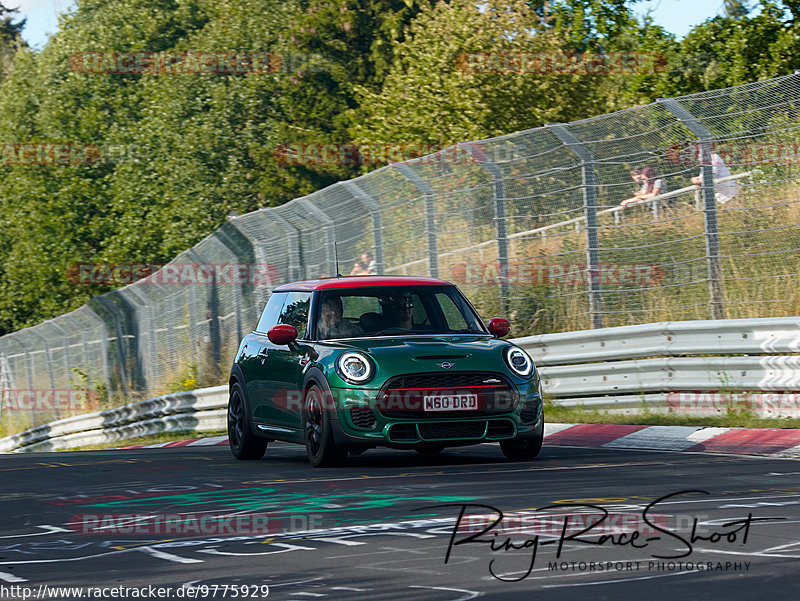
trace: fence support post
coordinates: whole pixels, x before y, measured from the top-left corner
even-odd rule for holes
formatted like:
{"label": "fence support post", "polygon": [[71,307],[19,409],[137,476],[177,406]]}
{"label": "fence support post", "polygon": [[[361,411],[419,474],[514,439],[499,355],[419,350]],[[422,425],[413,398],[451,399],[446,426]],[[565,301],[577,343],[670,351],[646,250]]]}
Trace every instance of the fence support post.
{"label": "fence support post", "polygon": [[[94,311],[87,304],[85,307],[85,312],[98,326],[100,330],[99,340],[101,348],[104,380],[106,387],[106,391],[109,396],[112,392],[112,381],[111,370],[109,362],[109,333],[105,321]],[[82,337],[84,348],[88,353],[88,345],[86,341],[85,333],[82,332]]]}
{"label": "fence support post", "polygon": [[428,269],[430,277],[439,278],[438,259],[437,234],[435,216],[435,207],[434,202],[435,192],[428,182],[421,177],[412,169],[407,165],[400,163],[392,165],[421,192],[424,200],[425,226],[425,230],[428,260]]}
{"label": "fence support post", "polygon": [[[138,345],[140,352],[146,348],[147,358],[143,363],[142,370],[142,375],[144,379],[144,392],[149,393],[162,385],[155,374],[155,368],[159,355],[155,340],[156,326],[155,312],[151,300],[138,285],[134,284],[121,289],[120,294],[124,296],[126,292],[132,296],[127,299],[134,305],[134,314]],[[142,321],[145,314],[149,328],[142,327]],[[147,337],[147,344],[145,348],[144,337]]]}
{"label": "fence support post", "polygon": [[[90,303],[95,301],[105,309],[112,321],[116,343],[116,352],[118,360],[120,385],[122,394],[127,396],[140,387],[144,376],[140,373],[141,363],[138,351],[133,353],[129,356],[126,350],[125,336],[122,321],[122,314],[105,295],[94,296]],[[138,336],[134,341],[134,346],[138,350]],[[129,385],[129,370],[133,381]],[[109,385],[109,392],[116,392]],[[110,364],[110,354],[108,360]]]}
{"label": "fence support post", "polygon": [[592,153],[569,132],[563,124],[545,124],[560,141],[566,145],[581,161],[581,168],[584,209],[584,215],[586,224],[587,264],[587,270],[589,277],[589,304],[592,326],[595,329],[603,327],[602,294],[600,284],[597,208],[597,187]]}
{"label": "fence support post", "polygon": [[704,210],[704,222],[709,288],[709,295],[712,319],[725,319],[724,300],[724,293],[721,274],[720,251],[712,160],[713,135],[700,120],[676,99],[669,99],[658,99],[657,102],[663,106],[690,130],[698,138],[700,145],[700,158],[702,182],[701,191]]}
{"label": "fence support post", "polygon": [[385,262],[382,229],[382,220],[381,207],[380,203],[364,191],[356,182],[351,180],[351,181],[342,182],[342,186],[346,188],[354,198],[366,206],[370,213],[372,222],[373,246],[373,250],[375,258],[377,274],[383,275],[385,271]]}
{"label": "fence support post", "polygon": [[289,259],[288,264],[288,276],[287,283],[305,278],[303,266],[301,260],[300,240],[298,230],[274,210],[270,208],[263,208],[258,211],[262,212],[280,228],[286,233],[287,237]]}
{"label": "fence support post", "polygon": [[503,172],[501,168],[487,157],[482,157],[479,162],[492,176],[493,182],[493,206],[496,236],[498,247],[499,278],[500,282],[501,301],[504,312],[508,313],[509,282],[508,275],[509,254],[507,224],[507,212]]}
{"label": "fence support post", "polygon": [[325,234],[326,242],[326,258],[328,265],[328,271],[331,276],[338,275],[337,269],[336,250],[335,245],[336,241],[335,222],[327,213],[306,197],[297,199],[297,202],[308,210],[318,221],[322,223]]}

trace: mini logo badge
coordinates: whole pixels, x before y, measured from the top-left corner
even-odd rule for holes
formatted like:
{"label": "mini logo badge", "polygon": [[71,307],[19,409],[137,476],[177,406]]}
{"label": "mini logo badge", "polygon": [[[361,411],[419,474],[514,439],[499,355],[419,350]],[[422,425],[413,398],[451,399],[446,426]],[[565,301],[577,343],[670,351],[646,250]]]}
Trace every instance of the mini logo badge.
{"label": "mini logo badge", "polygon": [[449,369],[453,367],[454,365],[453,363],[447,362],[443,362],[436,365],[444,369]]}

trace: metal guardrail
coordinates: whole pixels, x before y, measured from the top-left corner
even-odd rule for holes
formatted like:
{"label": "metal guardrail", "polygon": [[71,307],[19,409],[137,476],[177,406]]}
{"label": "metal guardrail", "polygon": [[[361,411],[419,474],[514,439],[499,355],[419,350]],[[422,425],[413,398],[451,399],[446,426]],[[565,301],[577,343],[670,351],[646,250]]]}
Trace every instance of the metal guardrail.
{"label": "metal guardrail", "polygon": [[114,409],[66,418],[33,428],[12,436],[0,439],[0,452],[54,451],[88,445],[113,443],[133,438],[163,433],[192,430],[205,431],[225,429],[228,386],[219,386],[185,392],[174,393],[136,402]]}
{"label": "metal guardrail", "polygon": [[532,354],[542,377],[544,391],[561,405],[612,409],[642,408],[643,403],[652,408],[664,409],[666,395],[678,391],[732,391],[789,392],[800,391],[800,317],[667,322],[524,337],[514,341]]}
{"label": "metal guardrail", "polygon": [[[800,317],[667,322],[524,337],[512,340],[532,354],[542,376],[544,390],[557,404],[601,409],[666,408],[669,395],[679,391],[800,391]],[[228,386],[220,386],[156,397],[110,410],[58,420],[0,440],[0,452],[52,451],[94,444],[110,443],[164,432],[221,430],[225,428]]]}
{"label": "metal guardrail", "polygon": [[532,336],[516,339],[515,343],[528,350],[539,367],[663,356],[670,357],[685,355],[764,355],[800,353],[800,318],[796,317],[665,322]]}

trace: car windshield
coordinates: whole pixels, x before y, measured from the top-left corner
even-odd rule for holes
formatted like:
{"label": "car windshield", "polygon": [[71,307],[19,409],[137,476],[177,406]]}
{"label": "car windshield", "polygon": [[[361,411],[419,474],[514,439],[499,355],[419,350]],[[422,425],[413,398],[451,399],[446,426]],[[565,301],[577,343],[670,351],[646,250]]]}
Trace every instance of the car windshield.
{"label": "car windshield", "polygon": [[475,312],[455,286],[434,286],[426,285],[406,287],[367,287],[321,291],[316,311],[316,335],[319,340],[411,334],[482,334],[487,333]]}

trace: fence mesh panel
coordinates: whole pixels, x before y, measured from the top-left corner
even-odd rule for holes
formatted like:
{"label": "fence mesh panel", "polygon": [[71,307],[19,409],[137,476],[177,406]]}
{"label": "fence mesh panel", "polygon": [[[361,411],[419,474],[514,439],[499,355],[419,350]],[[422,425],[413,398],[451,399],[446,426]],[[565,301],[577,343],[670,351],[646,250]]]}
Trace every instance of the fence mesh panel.
{"label": "fence mesh panel", "polygon": [[[566,124],[553,124],[484,141],[462,143],[428,156],[390,165],[277,207],[229,218],[225,225],[148,278],[93,299],[77,311],[0,338],[0,384],[3,428],[10,432],[99,406],[108,407],[171,390],[223,383],[240,338],[253,328],[273,287],[286,282],[335,275],[337,255],[340,273],[347,275],[364,251],[376,258],[376,273],[434,275],[458,283],[486,318],[503,314],[512,318],[513,336],[670,320],[799,315],[800,309],[800,187],[800,75],[795,74],[733,88],[688,95]],[[51,390],[92,391],[86,402],[45,402]],[[636,191],[655,197],[635,200]]]}

